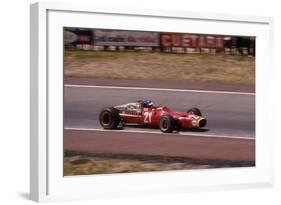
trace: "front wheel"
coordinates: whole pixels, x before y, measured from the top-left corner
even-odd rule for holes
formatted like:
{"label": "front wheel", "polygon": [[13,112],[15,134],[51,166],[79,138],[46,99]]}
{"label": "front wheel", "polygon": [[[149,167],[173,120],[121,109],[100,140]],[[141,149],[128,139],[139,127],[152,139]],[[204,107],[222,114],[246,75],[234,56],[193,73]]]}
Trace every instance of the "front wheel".
{"label": "front wheel", "polygon": [[160,130],[164,133],[169,133],[173,132],[174,128],[175,130],[176,125],[175,121],[172,116],[168,115],[165,115],[160,118],[159,126]]}

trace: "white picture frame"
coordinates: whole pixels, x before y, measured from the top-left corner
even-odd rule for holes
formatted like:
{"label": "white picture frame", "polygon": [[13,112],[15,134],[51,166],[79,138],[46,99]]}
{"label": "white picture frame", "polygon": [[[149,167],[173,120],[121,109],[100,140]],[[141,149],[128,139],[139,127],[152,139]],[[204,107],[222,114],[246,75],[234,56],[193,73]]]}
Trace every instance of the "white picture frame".
{"label": "white picture frame", "polygon": [[[35,201],[45,201],[83,199],[150,194],[177,193],[181,192],[214,190],[259,187],[268,187],[273,185],[273,132],[267,129],[262,125],[273,120],[272,112],[266,112],[263,108],[271,106],[267,94],[270,89],[270,74],[273,68],[271,64],[272,60],[272,39],[273,19],[268,17],[247,16],[206,13],[200,13],[177,11],[165,11],[117,8],[98,8],[94,5],[40,2],[31,5],[30,25],[31,53],[30,66],[31,64],[30,103],[31,112],[30,143],[30,198]],[[123,174],[68,177],[63,177],[62,171],[63,147],[62,101],[63,87],[62,79],[63,75],[62,57],[63,41],[62,28],[66,26],[73,27],[103,28],[154,31],[167,31],[237,35],[256,36],[257,41],[256,60],[256,166],[251,168],[220,169],[187,171]],[[191,28],[182,28],[182,24],[189,25],[196,25]],[[92,19],[99,18],[98,22]]]}

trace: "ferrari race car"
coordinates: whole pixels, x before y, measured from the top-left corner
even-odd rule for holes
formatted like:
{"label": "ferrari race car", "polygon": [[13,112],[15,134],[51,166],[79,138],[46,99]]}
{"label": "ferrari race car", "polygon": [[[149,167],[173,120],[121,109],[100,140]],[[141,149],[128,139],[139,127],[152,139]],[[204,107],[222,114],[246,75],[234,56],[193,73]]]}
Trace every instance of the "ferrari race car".
{"label": "ferrari race car", "polygon": [[120,122],[122,126],[139,125],[151,127],[159,127],[162,132],[167,133],[173,132],[175,130],[190,128],[201,128],[205,126],[208,121],[202,116],[201,112],[198,108],[194,108],[188,109],[186,113],[182,112],[176,112],[167,107],[163,106],[154,106],[152,100],[140,100],[138,101],[112,107],[107,107],[103,109],[100,113],[99,117],[99,121],[101,125],[104,129],[115,129],[119,126]]}

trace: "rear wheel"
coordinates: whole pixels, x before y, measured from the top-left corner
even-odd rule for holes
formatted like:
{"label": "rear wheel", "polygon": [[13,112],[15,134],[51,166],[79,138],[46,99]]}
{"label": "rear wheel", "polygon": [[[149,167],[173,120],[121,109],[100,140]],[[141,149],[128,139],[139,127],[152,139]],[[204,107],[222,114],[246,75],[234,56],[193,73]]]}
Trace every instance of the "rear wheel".
{"label": "rear wheel", "polygon": [[120,122],[120,118],[118,109],[111,107],[109,108],[104,108],[101,112],[99,116],[99,121],[101,125],[104,129],[116,129]]}
{"label": "rear wheel", "polygon": [[175,130],[176,124],[176,123],[172,116],[168,115],[165,115],[160,118],[159,127],[161,131],[165,133],[169,133],[173,132],[174,128]]}
{"label": "rear wheel", "polygon": [[188,114],[194,114],[198,116],[202,116],[202,114],[200,110],[198,108],[194,107],[188,110],[187,111]]}

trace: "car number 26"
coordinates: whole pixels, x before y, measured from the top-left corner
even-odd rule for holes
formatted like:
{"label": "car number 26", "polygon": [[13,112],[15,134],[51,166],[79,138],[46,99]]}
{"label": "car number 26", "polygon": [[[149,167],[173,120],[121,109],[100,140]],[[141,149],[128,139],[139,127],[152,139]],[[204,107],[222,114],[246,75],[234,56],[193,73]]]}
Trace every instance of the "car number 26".
{"label": "car number 26", "polygon": [[153,112],[144,112],[144,123],[151,123],[152,113]]}

